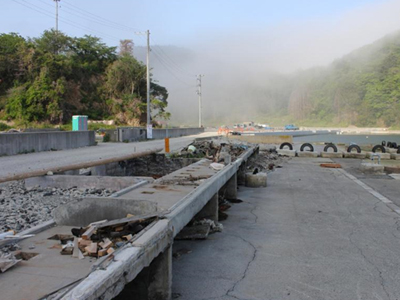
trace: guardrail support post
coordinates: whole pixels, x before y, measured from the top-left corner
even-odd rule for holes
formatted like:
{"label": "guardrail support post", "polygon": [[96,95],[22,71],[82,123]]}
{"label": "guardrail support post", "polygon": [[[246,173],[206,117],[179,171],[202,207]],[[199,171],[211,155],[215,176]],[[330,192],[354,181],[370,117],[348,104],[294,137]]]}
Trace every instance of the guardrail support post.
{"label": "guardrail support post", "polygon": [[241,166],[239,168],[237,174],[237,184],[240,185],[245,185],[245,175],[247,166],[247,162],[243,162]]}
{"label": "guardrail support post", "polygon": [[171,245],[163,251],[152,263],[150,276],[154,279],[149,285],[148,292],[149,290],[148,299],[151,300],[170,300],[172,295],[171,291],[172,285],[172,245]]}
{"label": "guardrail support post", "polygon": [[232,200],[237,199],[237,173],[235,173],[228,181],[226,185],[225,198],[225,199]]}
{"label": "guardrail support post", "polygon": [[202,209],[194,218],[195,219],[202,219],[207,218],[205,219],[210,219],[217,222],[218,220],[218,211],[219,197],[217,192],[207,203]]}

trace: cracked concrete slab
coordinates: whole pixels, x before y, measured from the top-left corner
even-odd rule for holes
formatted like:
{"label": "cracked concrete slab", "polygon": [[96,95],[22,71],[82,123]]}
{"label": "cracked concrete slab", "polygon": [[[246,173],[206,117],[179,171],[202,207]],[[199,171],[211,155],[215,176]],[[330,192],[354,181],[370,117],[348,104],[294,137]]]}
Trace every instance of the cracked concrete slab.
{"label": "cracked concrete slab", "polygon": [[[181,295],[178,299],[182,300],[219,299],[223,300],[240,299],[262,300],[277,299],[400,299],[400,288],[398,270],[400,266],[400,217],[387,206],[338,170],[321,168],[317,164],[307,163],[301,158],[290,161],[281,169],[269,174],[270,187],[258,189],[240,187],[238,197],[243,203],[234,204],[228,212],[229,217],[224,223],[224,232],[210,236],[209,240],[198,242],[175,242],[174,247],[184,247],[193,251],[174,260],[173,271],[173,292]],[[392,197],[400,188],[390,184],[386,197],[393,201]]]}

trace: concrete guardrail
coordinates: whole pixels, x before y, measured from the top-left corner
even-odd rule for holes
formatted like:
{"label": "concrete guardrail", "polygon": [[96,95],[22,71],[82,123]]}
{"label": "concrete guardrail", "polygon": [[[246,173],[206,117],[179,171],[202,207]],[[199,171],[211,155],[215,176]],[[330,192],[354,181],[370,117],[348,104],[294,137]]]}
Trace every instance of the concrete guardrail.
{"label": "concrete guardrail", "polygon": [[58,150],[72,149],[81,147],[92,146],[96,144],[95,139],[95,131],[67,131],[65,132],[43,132],[21,133],[6,133],[0,134],[0,156],[21,154],[35,152]]}

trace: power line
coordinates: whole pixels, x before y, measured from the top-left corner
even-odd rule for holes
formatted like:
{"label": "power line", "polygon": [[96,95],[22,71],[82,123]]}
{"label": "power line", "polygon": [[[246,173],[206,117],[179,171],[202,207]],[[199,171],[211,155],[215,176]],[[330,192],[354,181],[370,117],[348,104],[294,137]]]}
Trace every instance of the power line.
{"label": "power line", "polygon": [[[157,45],[153,46],[156,47],[166,58],[167,59],[168,59],[171,64],[175,66],[175,68],[179,70],[180,72],[185,73],[185,75],[190,77],[194,77],[197,75],[192,74],[183,68],[173,59],[168,55],[166,53],[162,47]],[[153,40],[154,42],[154,39]]]}
{"label": "power line", "polygon": [[165,68],[173,77],[184,84],[188,86],[192,86],[193,85],[189,84],[181,79],[167,66],[165,62],[159,55],[154,52],[151,53],[155,55],[154,56]]}
{"label": "power line", "polygon": [[[74,23],[65,18],[59,18],[61,22],[67,24],[71,26],[79,29],[86,30],[93,33],[98,34],[101,36],[119,41],[120,39],[114,36],[95,30],[93,30],[76,22]],[[12,0],[12,1],[28,8],[42,14],[52,18],[54,18],[53,12],[49,12],[49,11],[39,7],[29,4],[31,3],[27,3],[23,0],[20,0],[24,2],[23,3],[19,2],[16,0]]]}
{"label": "power line", "polygon": [[105,18],[98,15],[92,13],[76,6],[69,3],[67,2],[69,1],[64,1],[64,4],[71,7],[71,9],[78,9],[81,14],[91,15],[92,16],[100,20],[102,20],[102,22],[108,22],[108,23],[116,25],[120,27],[123,27],[131,31],[138,31],[139,29],[124,25],[111,20]]}
{"label": "power line", "polygon": [[[87,21],[101,25],[106,27],[115,29],[119,30],[130,31],[131,33],[131,30],[114,25],[110,24],[106,24],[102,21],[100,21],[97,19],[93,17],[87,16],[87,14],[83,13],[82,12],[78,10],[73,8],[69,8],[68,6],[63,6],[64,13],[65,13],[78,17]],[[47,2],[43,0],[37,0],[44,4],[48,6],[52,6]]]}

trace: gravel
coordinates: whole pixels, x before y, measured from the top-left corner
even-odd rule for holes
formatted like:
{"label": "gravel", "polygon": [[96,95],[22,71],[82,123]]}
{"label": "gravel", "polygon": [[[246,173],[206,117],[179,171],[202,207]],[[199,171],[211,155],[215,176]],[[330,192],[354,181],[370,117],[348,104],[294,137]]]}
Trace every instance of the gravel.
{"label": "gravel", "polygon": [[25,188],[24,180],[7,183],[0,186],[0,233],[10,230],[14,230],[19,232],[37,225],[52,219],[52,211],[59,206],[72,201],[80,200],[85,197],[107,197],[116,191],[108,189],[90,189],[80,190],[76,188],[63,189],[59,188],[42,188],[38,186],[30,188]]}

